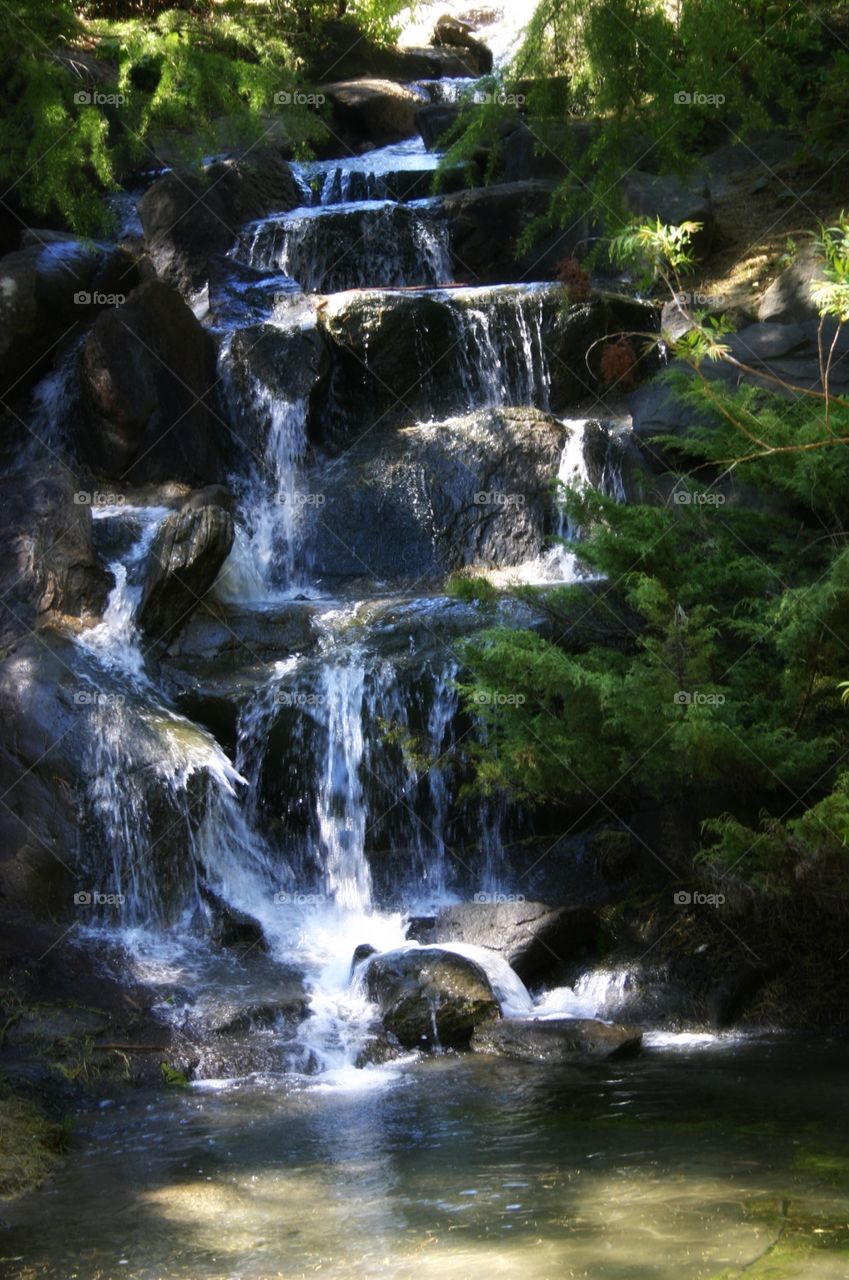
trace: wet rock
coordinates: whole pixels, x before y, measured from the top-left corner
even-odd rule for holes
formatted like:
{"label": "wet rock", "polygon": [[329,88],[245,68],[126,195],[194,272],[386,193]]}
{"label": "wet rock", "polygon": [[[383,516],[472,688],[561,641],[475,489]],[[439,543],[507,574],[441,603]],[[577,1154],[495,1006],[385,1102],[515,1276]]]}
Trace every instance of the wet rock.
{"label": "wet rock", "polygon": [[421,105],[421,98],[411,90],[391,80],[367,78],[335,83],[324,87],[324,92],[331,104],[335,123],[345,136],[379,147],[416,135],[416,114]]}
{"label": "wet rock", "polygon": [[671,175],[659,175],[633,170],[622,181],[621,187],[623,202],[626,210],[639,218],[660,219],[663,224],[677,225],[686,221],[694,221],[703,224],[692,240],[693,249],[697,257],[702,258],[709,252],[715,231],[715,221],[710,190],[700,178],[690,185]]}
{"label": "wet rock", "polygon": [[476,1026],[500,1017],[499,1005],[485,972],[473,960],[436,948],[408,948],[383,953],[371,958],[364,976],[369,999],[378,1005],[385,1028],[405,1047],[465,1047],[468,1043]]}
{"label": "wet rock", "polygon": [[489,75],[493,68],[493,56],[491,50],[481,41],[474,36],[474,27],[468,23],[447,14],[437,20],[431,40],[434,46],[445,46],[457,52],[469,69],[466,74],[473,76]]}
{"label": "wet rock", "polygon": [[80,489],[77,478],[58,464],[32,468],[7,475],[0,480],[0,544],[3,548],[0,581],[4,606],[0,620],[0,634],[5,644],[24,631],[60,614],[91,622],[101,614],[113,581],[93,547],[90,491]]}
{"label": "wet rock", "polygon": [[[565,308],[563,290],[555,284],[526,288],[373,291],[342,294],[327,298],[319,312],[320,320],[334,347],[333,395],[338,408],[332,425],[338,434],[346,430],[345,414],[350,418],[350,433],[360,435],[364,414],[370,420],[388,413],[400,418],[415,416],[422,420],[467,411],[472,405],[503,400],[508,404],[536,403],[559,412],[592,394],[598,383],[602,336],[628,330],[651,331],[656,325],[655,312],[646,304],[615,294],[599,294],[582,306]],[[645,356],[637,366],[636,374],[652,372],[654,364]],[[486,326],[479,323],[482,310],[490,317]]]}
{"label": "wet rock", "polygon": [[420,80],[447,77],[460,77],[468,75],[467,64],[460,51],[447,47],[409,47],[399,48],[373,42],[352,22],[343,19],[322,23],[321,44],[310,66],[308,79],[319,83],[328,82],[332,76],[335,80],[351,80],[363,77],[376,77],[408,83]]}
{"label": "wet rock", "polygon": [[224,158],[207,165],[201,177],[171,171],[150,186],[138,204],[147,249],[159,277],[188,294],[193,294],[226,269],[221,259],[233,245],[243,224],[272,212],[292,209],[303,203],[303,197],[288,165],[273,147],[252,150],[248,158]]}
{"label": "wet rock", "polygon": [[358,965],[371,956],[377,954],[377,948],[370,944],[359,944],[355,949],[352,956],[351,967],[351,977]]}
{"label": "wet rock", "polygon": [[220,445],[226,431],[218,415],[214,389],[217,381],[215,345],[176,290],[159,281],[147,282],[132,292],[123,306],[101,312],[85,344],[80,360],[81,400],[86,422],[81,430],[80,449],[97,475],[143,484],[175,479],[194,485],[220,481],[224,472]]}
{"label": "wet rock", "polygon": [[[45,628],[37,638],[25,638],[0,665],[0,716],[6,729],[0,752],[0,784],[7,800],[0,810],[0,892],[9,908],[24,909],[41,918],[87,923],[98,914],[91,901],[75,902],[76,891],[118,892],[110,865],[93,874],[90,861],[81,862],[81,850],[91,853],[93,832],[99,844],[103,840],[86,800],[88,783],[95,769],[102,770],[119,743],[130,765],[121,780],[123,801],[130,827],[140,813],[149,824],[146,836],[134,829],[132,834],[150,840],[145,867],[151,920],[169,922],[182,916],[189,895],[194,893],[195,873],[187,839],[202,817],[201,794],[205,781],[202,775],[187,780],[185,794],[161,784],[162,759],[173,747],[168,724],[145,715],[148,705],[72,640],[53,628]],[[199,732],[186,723],[180,727],[188,742]]]}
{"label": "wet rock", "polygon": [[256,950],[260,952],[267,952],[267,945],[261,924],[253,917],[229,904],[211,889],[201,887],[201,895],[206,904],[210,914],[210,938],[215,947],[247,952]]}
{"label": "wet rock", "polygon": [[384,1030],[380,1030],[367,1036],[355,1059],[355,1067],[360,1068],[376,1065],[380,1065],[396,1060],[403,1055],[406,1051],[395,1036]]}
{"label": "wet rock", "polygon": [[115,298],[128,294],[138,278],[130,258],[110,246],[33,232],[23,248],[0,259],[0,393],[5,397],[26,390],[43,371],[42,358],[55,358],[57,342],[90,322],[104,308],[115,305]]}
{"label": "wet rock", "polygon": [[229,397],[232,419],[237,441],[258,457],[265,456],[269,428],[271,424],[270,402],[296,405],[300,401],[307,401],[307,419],[319,413],[330,384],[332,363],[330,345],[323,330],[313,326],[288,330],[268,324],[239,329],[232,337],[227,358],[227,374],[231,389]]}
{"label": "wet rock", "polygon": [[564,428],[553,418],[531,409],[485,410],[446,422],[364,432],[361,439],[309,478],[310,491],[322,496],[308,537],[315,572],[324,579],[373,576],[387,583],[408,577],[420,583],[470,565],[492,567],[518,564],[538,554],[555,517],[551,488],[564,442]]}
{"label": "wet rock", "polygon": [[541,980],[550,972],[569,962],[596,955],[603,929],[595,913],[583,907],[553,907],[542,903],[521,901],[461,903],[447,907],[438,914],[430,938],[435,943],[461,942],[482,947],[503,957],[524,981]]}
{"label": "wet rock", "polygon": [[573,233],[544,234],[527,252],[520,253],[517,247],[518,240],[530,222],[547,210],[555,184],[544,180],[500,184],[447,195],[442,207],[451,227],[451,241],[455,278],[468,283],[494,283],[550,279],[558,262],[576,250],[586,234],[578,226]]}
{"label": "wet rock", "polygon": [[706,995],[706,1011],[711,1025],[718,1030],[734,1025],[758,992],[773,974],[771,967],[761,963],[744,962],[725,973],[720,981]]}
{"label": "wet rock", "polygon": [[459,118],[461,108],[458,104],[444,103],[432,103],[425,106],[419,106],[415,117],[416,125],[424,143],[428,150],[436,149],[441,139],[453,126]]}
{"label": "wet rock", "polygon": [[507,1019],[482,1025],[476,1028],[471,1041],[472,1050],[526,1061],[562,1065],[587,1065],[596,1062],[631,1056],[639,1051],[643,1034],[638,1028],[602,1022],[594,1019],[558,1019],[540,1020]]}
{"label": "wet rock", "polygon": [[[207,676],[214,681],[225,673],[265,660],[274,661],[283,654],[308,651],[316,642],[318,633],[315,623],[316,605],[309,602],[288,602],[284,605],[264,609],[226,605],[213,598],[214,592],[208,594],[202,606],[188,619],[186,628],[170,642],[166,668],[183,688],[194,691],[202,698],[206,698]],[[236,702],[245,695],[236,690]]]}
{"label": "wet rock", "polygon": [[205,506],[198,509],[186,508],[163,521],[150,550],[142,596],[137,615],[138,624],[155,643],[166,641],[186,623],[214,582],[233,544],[234,527],[231,515],[219,506]]}

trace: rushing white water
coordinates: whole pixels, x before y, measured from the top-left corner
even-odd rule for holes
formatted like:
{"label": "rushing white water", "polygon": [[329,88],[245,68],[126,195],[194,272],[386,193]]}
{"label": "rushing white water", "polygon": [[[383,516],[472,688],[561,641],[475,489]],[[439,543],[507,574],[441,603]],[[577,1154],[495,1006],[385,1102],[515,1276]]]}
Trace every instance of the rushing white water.
{"label": "rushing white water", "polygon": [[160,506],[146,507],[110,504],[93,506],[92,514],[95,519],[117,519],[131,521],[139,531],[128,553],[110,563],[109,568],[115,579],[115,585],[109,596],[102,622],[79,636],[79,643],[108,668],[140,680],[144,675],[144,657],[135,618],[144,587],[139,575],[162,522],[172,512],[170,508]]}
{"label": "rushing white water", "polygon": [[[431,179],[439,162],[439,154],[428,151],[419,137],[369,151],[361,156],[330,160],[304,162],[292,168],[303,190],[307,205],[331,206],[361,201],[383,201],[428,196]],[[432,82],[442,87],[456,82]]]}
{"label": "rushing white water", "polygon": [[317,809],[319,837],[327,891],[337,904],[350,911],[364,912],[371,903],[371,875],[364,853],[366,818],[361,773],[364,752],[363,717],[364,668],[352,654],[350,660],[342,664],[328,662],[324,667],[321,690],[325,709],[326,740],[317,783]]}
{"label": "rushing white water", "polygon": [[534,1010],[535,1016],[542,1018],[605,1018],[624,1001],[632,975],[630,970],[598,968],[583,974],[572,987],[555,988],[547,992],[537,1003]]}
{"label": "rushing white water", "polygon": [[416,200],[405,205],[389,201],[323,206],[265,218],[248,229],[247,265],[256,269],[280,269],[297,281],[305,291],[324,293],[366,286],[433,285],[447,283],[453,278],[447,222],[439,216],[438,200]]}

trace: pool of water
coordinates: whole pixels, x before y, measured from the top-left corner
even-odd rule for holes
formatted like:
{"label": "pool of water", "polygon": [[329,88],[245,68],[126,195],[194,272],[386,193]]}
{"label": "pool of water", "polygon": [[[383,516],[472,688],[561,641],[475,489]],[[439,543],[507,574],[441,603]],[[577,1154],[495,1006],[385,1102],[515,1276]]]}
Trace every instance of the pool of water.
{"label": "pool of water", "polygon": [[3,1276],[155,1280],[263,1280],[319,1276],[465,1280],[469,1277],[584,1278],[595,1280],[691,1280],[740,1276],[789,1280],[842,1280],[849,1275],[849,1136],[845,1103],[847,1047],[821,1041],[664,1039],[630,1062],[588,1071],[521,1064],[483,1057],[448,1055],[326,1076],[249,1079],[117,1100],[80,1119],[69,1162],[46,1186],[4,1210]]}

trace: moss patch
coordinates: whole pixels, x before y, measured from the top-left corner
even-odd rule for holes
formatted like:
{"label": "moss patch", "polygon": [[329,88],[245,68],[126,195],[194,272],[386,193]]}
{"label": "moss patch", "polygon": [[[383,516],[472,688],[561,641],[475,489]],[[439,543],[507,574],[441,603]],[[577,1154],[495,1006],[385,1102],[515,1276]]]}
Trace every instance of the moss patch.
{"label": "moss patch", "polygon": [[0,1197],[8,1199],[35,1187],[47,1177],[61,1158],[67,1146],[68,1134],[64,1126],[49,1122],[27,1101],[12,1094],[0,1097]]}

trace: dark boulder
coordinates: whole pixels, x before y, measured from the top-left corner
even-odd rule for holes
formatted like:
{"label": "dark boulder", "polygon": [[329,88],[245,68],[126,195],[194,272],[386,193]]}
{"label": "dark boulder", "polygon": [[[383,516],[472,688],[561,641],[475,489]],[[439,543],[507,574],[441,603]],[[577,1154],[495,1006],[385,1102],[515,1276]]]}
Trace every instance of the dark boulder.
{"label": "dark boulder", "polygon": [[91,622],[101,615],[113,581],[92,545],[91,494],[70,471],[56,464],[8,474],[0,482],[0,539],[3,549],[1,581],[3,606],[0,629],[4,642],[59,614]]}
{"label": "dark boulder", "polygon": [[89,323],[103,308],[112,307],[137,284],[137,272],[129,256],[106,245],[31,231],[20,250],[0,258],[0,393],[4,398],[27,389],[44,370],[47,358],[55,359],[57,346]]}
{"label": "dark boulder", "polygon": [[417,130],[416,115],[422,99],[410,89],[393,81],[380,79],[358,79],[325,86],[323,90],[332,106],[334,122],[345,136],[358,142],[382,146],[414,136]]}
{"label": "dark boulder", "polygon": [[493,55],[491,50],[474,35],[474,28],[468,23],[448,15],[444,15],[438,19],[433,32],[431,43],[437,47],[443,46],[455,51],[468,67],[467,75],[474,76],[488,75],[493,70]]}
{"label": "dark boulder", "polygon": [[494,1054],[524,1061],[563,1065],[588,1065],[592,1063],[631,1056],[639,1051],[643,1034],[638,1028],[602,1022],[594,1019],[557,1019],[539,1020],[507,1019],[476,1027],[470,1046],[477,1052]]}
{"label": "dark boulder", "polygon": [[173,171],[154,182],[143,195],[138,207],[148,252],[159,276],[188,294],[194,293],[225,269],[221,260],[234,243],[244,223],[272,213],[296,208],[304,198],[288,164],[273,147],[251,151],[249,158],[224,158],[207,165],[201,176]]}
{"label": "dark boulder", "polygon": [[372,577],[385,581],[438,579],[465,566],[498,567],[518,564],[539,554],[556,517],[551,487],[564,443],[564,429],[554,418],[531,409],[484,410],[440,424],[418,424],[403,428],[364,431],[361,439],[308,478],[310,492],[320,496],[308,537],[314,571],[324,579]]}
{"label": "dark boulder", "polygon": [[221,506],[206,506],[198,509],[187,508],[164,519],[150,550],[142,596],[137,616],[138,624],[154,642],[167,641],[186,623],[214,582],[232,546],[234,535],[233,519]]}
{"label": "dark boulder", "polygon": [[564,963],[596,955],[602,927],[594,912],[582,907],[553,907],[542,903],[521,901],[460,903],[446,908],[438,914],[432,933],[433,943],[461,942],[478,946],[502,956],[525,982],[542,979],[551,970],[561,968]]}
{"label": "dark boulder", "polygon": [[500,184],[451,194],[444,198],[443,209],[450,225],[455,279],[470,283],[497,283],[551,279],[559,261],[573,253],[586,251],[587,229],[578,223],[565,231],[542,233],[528,251],[520,252],[517,246],[519,239],[531,221],[546,212],[556,183],[547,181],[530,181]]}
{"label": "dark boulder", "polygon": [[139,484],[176,480],[192,484],[216,483],[224,476],[220,448],[227,431],[217,413],[215,344],[176,290],[160,281],[146,282],[131,293],[125,305],[100,313],[83,349],[80,361],[81,399],[85,420],[80,447],[95,474]]}
{"label": "dark boulder", "polygon": [[447,103],[431,103],[424,106],[419,106],[415,117],[416,125],[425,145],[428,150],[435,150],[443,137],[454,125],[459,117],[461,108],[459,104]]}
{"label": "dark boulder", "polygon": [[709,252],[714,238],[715,220],[710,191],[701,178],[689,184],[672,175],[659,175],[642,172],[634,169],[623,178],[621,185],[622,198],[626,210],[638,218],[659,219],[663,224],[678,225],[686,221],[701,223],[701,228],[694,236],[692,244],[697,257],[702,258]]}
{"label": "dark boulder", "polygon": [[385,1028],[405,1047],[463,1047],[467,1045],[476,1026],[500,1017],[498,1002],[484,970],[471,959],[436,948],[405,948],[376,955],[370,960],[364,976],[369,999],[378,1005]]}

